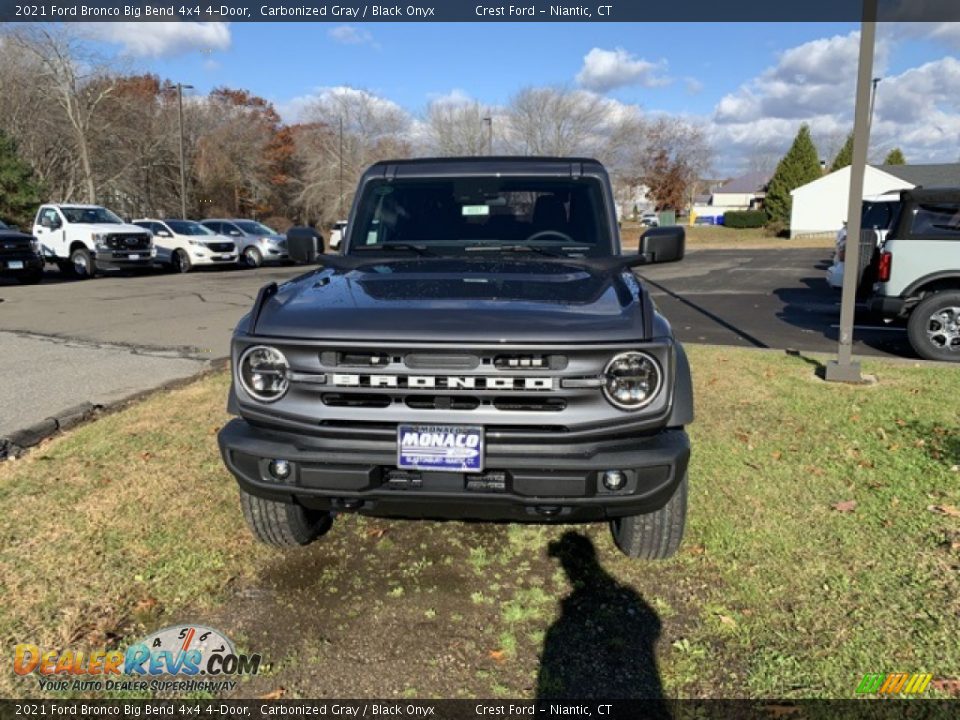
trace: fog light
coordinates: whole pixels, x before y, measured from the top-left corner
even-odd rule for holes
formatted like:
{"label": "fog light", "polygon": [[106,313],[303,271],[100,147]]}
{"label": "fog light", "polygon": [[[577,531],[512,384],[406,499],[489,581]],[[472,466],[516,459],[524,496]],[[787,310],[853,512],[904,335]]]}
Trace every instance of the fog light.
{"label": "fog light", "polygon": [[282,481],[290,477],[292,468],[289,462],[284,460],[277,459],[271,461],[268,466],[268,471],[273,478]]}
{"label": "fog light", "polygon": [[603,473],[602,482],[605,488],[611,491],[616,491],[622,489],[626,483],[626,475],[621,470],[608,470]]}

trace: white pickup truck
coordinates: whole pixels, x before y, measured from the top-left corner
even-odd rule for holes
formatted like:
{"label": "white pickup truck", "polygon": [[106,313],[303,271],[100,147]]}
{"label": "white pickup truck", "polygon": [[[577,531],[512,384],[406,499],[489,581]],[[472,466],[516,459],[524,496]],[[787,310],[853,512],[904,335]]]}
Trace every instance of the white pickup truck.
{"label": "white pickup truck", "polygon": [[56,263],[62,272],[78,278],[92,277],[99,270],[107,268],[135,269],[152,267],[156,253],[151,233],[143,228],[126,223],[111,211],[101,206],[74,204],[44,204],[38,211],[32,233],[40,242],[42,254],[46,262]]}

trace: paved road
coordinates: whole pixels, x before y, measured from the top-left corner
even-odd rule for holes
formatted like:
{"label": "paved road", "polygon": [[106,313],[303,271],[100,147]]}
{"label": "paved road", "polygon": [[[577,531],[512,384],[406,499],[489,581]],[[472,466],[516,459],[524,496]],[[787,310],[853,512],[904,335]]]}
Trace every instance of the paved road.
{"label": "paved road", "polygon": [[[840,306],[840,292],[829,287],[824,278],[831,251],[823,249],[784,249],[765,250],[707,250],[690,252],[681,263],[644,268],[643,275],[657,304],[670,320],[681,341],[752,347],[795,349],[801,351],[836,352]],[[916,357],[908,343],[905,328],[898,326],[889,326],[866,317],[862,311],[856,316],[854,352],[861,355],[890,355],[902,357]]]}
{"label": "paved road", "polygon": [[[250,271],[218,268],[184,275],[107,276],[91,281],[67,281],[51,270],[41,285],[24,286],[0,279],[0,438],[14,429],[25,427],[82,402],[107,403],[200,371],[212,359],[228,356],[230,334],[238,319],[249,309],[259,287],[272,280],[282,281],[302,271],[294,266]],[[840,295],[826,286],[823,271],[829,252],[822,249],[785,249],[767,250],[708,250],[691,252],[682,263],[647,268],[644,274],[656,299],[683,341],[830,352],[835,350]],[[879,328],[874,324],[859,330],[856,353],[911,355],[903,329]]]}

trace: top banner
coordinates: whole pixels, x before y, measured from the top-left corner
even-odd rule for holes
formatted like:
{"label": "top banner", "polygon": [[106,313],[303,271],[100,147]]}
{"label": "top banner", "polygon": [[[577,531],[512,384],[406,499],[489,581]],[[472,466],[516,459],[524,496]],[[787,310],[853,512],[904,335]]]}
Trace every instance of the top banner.
{"label": "top banner", "polygon": [[355,22],[691,22],[834,21],[927,22],[960,21],[960,0],[796,0],[789,2],[762,0],[602,0],[595,2],[548,2],[544,0],[521,0],[515,4],[475,0],[442,0],[396,3],[351,1],[332,3],[307,0],[230,0],[226,2],[139,2],[135,0],[56,0],[30,3],[11,0],[0,0],[0,22],[218,21],[241,22],[283,22],[304,21]]}

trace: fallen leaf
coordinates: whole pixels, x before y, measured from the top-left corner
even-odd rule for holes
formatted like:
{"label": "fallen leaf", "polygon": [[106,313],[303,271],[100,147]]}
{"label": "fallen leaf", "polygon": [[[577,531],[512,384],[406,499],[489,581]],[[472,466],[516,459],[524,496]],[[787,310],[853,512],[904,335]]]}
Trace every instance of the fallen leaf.
{"label": "fallen leaf", "polygon": [[375,527],[367,531],[366,534],[369,537],[382,538],[386,531],[386,528],[382,527]]}
{"label": "fallen leaf", "polygon": [[960,517],[960,508],[950,505],[930,505],[927,509],[932,512],[945,515],[952,517]]}
{"label": "fallen leaf", "polygon": [[158,601],[152,597],[146,597],[138,602],[135,606],[135,610],[142,611],[148,610],[156,606]]}
{"label": "fallen leaf", "polygon": [[749,443],[750,437],[749,433],[739,431],[734,433],[735,437],[739,440],[744,443]]}
{"label": "fallen leaf", "polygon": [[151,459],[152,455],[152,453],[148,452],[143,452],[141,455],[142,460],[147,461]]}
{"label": "fallen leaf", "polygon": [[270,692],[260,696],[258,699],[263,700],[279,700],[284,696],[286,691],[284,687],[278,687],[278,688]]}
{"label": "fallen leaf", "polygon": [[857,501],[853,500],[849,500],[845,501],[841,501],[833,504],[830,506],[837,511],[843,513],[852,512],[857,506]]}
{"label": "fallen leaf", "polygon": [[718,614],[718,619],[721,624],[731,627],[736,627],[737,623],[733,618],[722,614]]}
{"label": "fallen leaf", "polygon": [[774,451],[771,455],[772,458],[779,461],[782,457],[782,452],[778,451]]}
{"label": "fallen leaf", "polygon": [[504,663],[505,659],[504,651],[500,650],[493,650],[489,652],[489,657],[495,661],[499,663]]}

